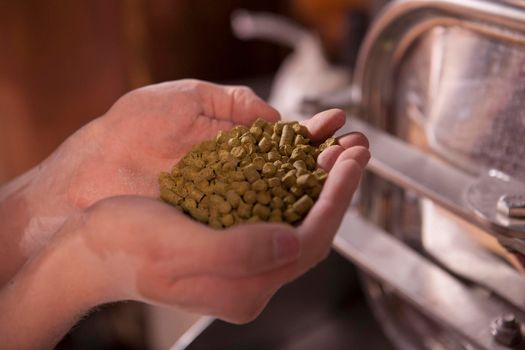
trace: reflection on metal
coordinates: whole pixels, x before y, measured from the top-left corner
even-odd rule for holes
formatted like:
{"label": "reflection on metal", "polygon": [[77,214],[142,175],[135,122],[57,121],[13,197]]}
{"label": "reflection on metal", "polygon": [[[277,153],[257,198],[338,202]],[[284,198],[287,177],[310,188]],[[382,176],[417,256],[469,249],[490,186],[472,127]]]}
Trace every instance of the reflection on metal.
{"label": "reflection on metal", "polygon": [[183,335],[169,350],[182,350],[186,348],[216,319],[208,316],[203,316],[195,322],[191,328],[183,334]]}
{"label": "reflection on metal", "polygon": [[376,125],[402,135],[403,130],[394,130],[392,125],[402,123],[402,119],[412,115],[419,115],[418,121],[424,130],[433,150],[458,167],[474,173],[482,173],[491,168],[499,169],[521,181],[525,181],[525,121],[525,101],[522,97],[525,93],[524,65],[525,49],[525,11],[500,2],[476,1],[395,1],[375,23],[363,45],[355,72],[354,100],[360,104],[362,115]]}
{"label": "reflection on metal", "polygon": [[[494,319],[503,314],[512,313],[516,311],[493,298],[474,292],[444,271],[407,247],[385,232],[361,218],[358,214],[349,211],[345,217],[334,243],[336,250],[358,265],[363,270],[387,285],[419,309],[427,316],[438,322],[454,333],[460,336],[476,347],[483,349],[507,349],[495,342],[491,334],[490,325]],[[521,312],[517,317],[524,317]]]}
{"label": "reflection on metal", "polygon": [[423,201],[422,206],[423,228],[422,226],[423,245],[426,252],[455,274],[469,281],[486,288],[503,298],[517,307],[525,309],[525,277],[500,258],[488,251],[470,236],[464,232],[465,228],[450,216],[445,216],[429,201]]}
{"label": "reflection on metal", "polygon": [[507,217],[514,218],[520,218],[525,219],[525,193],[520,194],[509,194],[501,196],[498,200],[497,207],[499,212]]}
{"label": "reflection on metal", "polygon": [[[351,128],[365,133],[369,138],[372,157],[369,165],[369,169],[383,178],[406,189],[414,190],[419,194],[432,200],[458,215],[470,221],[487,230],[497,237],[512,237],[525,238],[525,227],[522,223],[511,220],[500,220],[495,218],[497,198],[512,191],[520,191],[519,182],[510,179],[506,182],[501,182],[491,174],[478,180],[466,173],[414,148],[398,139],[364,122],[351,118],[348,124]],[[487,184],[488,178],[492,181],[488,183],[490,190],[485,187],[480,192],[478,184]],[[487,205],[486,197],[490,195],[496,196],[494,200]],[[467,194],[465,201],[465,190]]]}
{"label": "reflection on metal", "polygon": [[[414,235],[410,235],[399,226],[398,216],[409,207],[406,200],[407,190],[415,192],[494,236],[506,247],[525,254],[525,223],[498,211],[497,202],[503,196],[520,194],[525,182],[525,51],[525,14],[523,2],[517,7],[514,0],[493,1],[473,0],[396,0],[377,18],[362,47],[355,72],[351,102],[357,106],[357,114],[382,131],[356,120],[350,120],[350,126],[370,135],[372,159],[368,168],[377,176],[370,176],[363,187],[364,212],[401,239],[412,244]],[[421,245],[413,244],[423,254],[431,255],[449,270],[475,284],[471,289],[384,233],[378,237],[376,227],[347,220],[335,246],[343,246],[342,236],[347,232],[346,254],[379,281],[366,284],[377,314],[381,314],[387,331],[394,328],[395,338],[411,339],[405,335],[414,335],[418,342],[408,342],[412,348],[446,349],[489,348],[504,348],[491,338],[490,323],[509,311],[523,321],[521,310],[525,308],[523,277],[488,252],[483,253],[464,239],[465,231],[434,228],[423,235]],[[507,330],[500,327],[496,338],[508,344]],[[519,209],[519,203],[507,201],[509,214]],[[423,212],[422,221],[428,225],[439,225],[434,221]],[[448,328],[450,344],[439,341]],[[399,294],[416,307],[394,298]],[[454,339],[453,334],[460,334],[467,343]],[[359,231],[367,233],[362,237],[351,237]],[[400,326],[407,319],[419,325],[415,328],[407,322]],[[481,295],[474,290],[495,292]],[[417,316],[419,311],[429,317]]]}
{"label": "reflection on metal", "polygon": [[492,171],[487,175],[483,176],[470,185],[466,193],[466,200],[481,220],[486,222],[491,225],[497,225],[509,228],[509,230],[516,232],[525,232],[525,220],[514,218],[514,215],[501,215],[502,206],[506,207],[508,214],[513,214],[525,210],[524,202],[522,197],[525,193],[525,185],[498,171]]}
{"label": "reflection on metal", "polygon": [[521,342],[522,342],[522,335],[520,327],[520,322],[516,320],[515,316],[512,314],[507,314],[501,316],[494,320],[491,326],[491,332],[495,340],[502,345],[509,346],[513,347]]}

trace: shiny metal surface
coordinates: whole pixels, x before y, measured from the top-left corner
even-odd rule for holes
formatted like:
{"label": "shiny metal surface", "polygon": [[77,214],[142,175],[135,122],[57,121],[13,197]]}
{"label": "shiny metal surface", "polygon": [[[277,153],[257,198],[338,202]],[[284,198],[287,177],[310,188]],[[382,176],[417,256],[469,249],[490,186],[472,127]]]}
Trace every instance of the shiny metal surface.
{"label": "shiny metal surface", "polygon": [[498,199],[497,208],[500,214],[504,215],[507,217],[512,218],[525,219],[525,193],[521,193],[519,194],[507,194],[502,196]]}
{"label": "shiny metal surface", "polygon": [[348,127],[365,133],[370,141],[370,148],[372,156],[368,168],[373,172],[385,179],[403,188],[412,190],[423,196],[428,198],[443,206],[452,212],[476,224],[494,235],[498,238],[502,236],[510,237],[525,238],[525,226],[521,220],[503,220],[496,216],[496,204],[499,196],[517,191],[521,193],[520,183],[509,178],[507,182],[493,176],[485,176],[478,180],[474,177],[438,159],[428,155],[371,125],[352,117],[348,123]]}
{"label": "shiny metal surface", "polygon": [[176,343],[169,350],[182,350],[186,348],[190,344],[213,322],[215,318],[207,316],[200,317],[195,323],[188,331],[184,333],[182,337],[178,339]]}
{"label": "shiny metal surface", "polygon": [[486,221],[490,225],[498,225],[506,227],[513,232],[525,232],[525,220],[502,215],[498,209],[498,205],[502,196],[521,196],[525,194],[525,184],[521,183],[498,171],[491,171],[489,174],[482,176],[469,186],[465,196],[468,204],[482,221]]}
{"label": "shiny metal surface", "polygon": [[[468,325],[458,321],[460,317],[480,316],[487,332],[491,322],[504,313],[483,316],[483,300],[487,298],[506,309],[518,311],[525,309],[521,275],[487,251],[478,255],[460,236],[446,235],[450,233],[467,234],[464,230],[446,232],[437,224],[443,221],[443,214],[434,211],[418,213],[417,199],[409,203],[408,199],[414,191],[494,236],[507,248],[525,254],[524,229],[520,222],[497,215],[497,201],[502,195],[519,193],[525,181],[525,75],[525,3],[517,1],[447,0],[406,0],[392,2],[374,23],[361,49],[355,73],[351,103],[358,106],[357,114],[373,125],[394,136],[384,137],[365,125],[363,131],[372,132],[371,145],[373,158],[369,167],[376,175],[364,180],[363,197],[365,214],[405,243],[442,264],[446,268],[489,294],[476,294],[473,289],[467,288],[455,296],[454,287],[436,286],[437,304],[432,293],[425,294],[429,276],[420,275],[416,266],[408,279],[398,275],[392,282],[386,274],[396,274],[400,265],[411,264],[402,257],[411,253],[405,251],[391,260],[376,284],[368,280],[366,285],[379,318],[385,322],[385,329],[402,349],[459,349],[476,347],[491,348],[489,334],[474,331]],[[443,310],[456,308],[437,317],[432,308],[416,302],[406,293],[421,288],[432,306],[438,304]],[[411,218],[418,215],[424,223],[431,223],[424,234],[411,232],[403,217],[409,210]],[[366,259],[374,252],[356,243],[356,250],[364,270],[369,273],[378,263]],[[488,175],[493,168],[512,177],[512,186]],[[402,280],[410,291],[402,291],[404,285],[388,286]],[[515,306],[502,303],[493,295],[498,295]],[[466,343],[452,337],[459,331]],[[382,250],[386,256],[395,247]],[[449,329],[449,343],[443,342]],[[408,302],[395,298],[401,294]],[[474,339],[465,337],[465,332],[472,334]],[[446,275],[464,287],[451,275]],[[373,230],[370,226],[359,229]]]}
{"label": "shiny metal surface", "polygon": [[516,320],[515,316],[512,314],[507,314],[501,316],[494,320],[491,326],[491,332],[495,340],[499,343],[503,345],[512,347],[513,345],[517,344],[522,341],[521,327],[520,322]]}
{"label": "shiny metal surface", "polygon": [[525,139],[525,102],[521,97],[525,92],[525,11],[507,3],[486,1],[450,1],[395,1],[376,22],[368,36],[361,50],[355,74],[354,94],[362,109],[361,114],[374,124],[396,133],[403,132],[403,118],[410,118],[420,124],[426,134],[432,150],[458,167],[473,173],[481,173],[493,168],[499,169],[525,182],[525,143],[521,140]]}
{"label": "shiny metal surface", "polygon": [[436,207],[433,202],[426,200],[422,202],[422,214],[423,218],[422,237],[425,252],[454,274],[470,282],[484,287],[519,308],[525,309],[525,277],[506,262],[490,252],[470,235],[465,233],[465,227],[452,217],[447,218],[440,215],[434,215]]}
{"label": "shiny metal surface", "polygon": [[[334,243],[335,249],[355,263],[367,273],[383,282],[429,317],[446,327],[449,331],[462,337],[476,348],[485,349],[507,349],[494,341],[490,331],[490,325],[492,321],[502,314],[512,313],[516,310],[483,293],[477,293],[397,240],[387,233],[367,222],[354,212],[349,211],[345,217]],[[518,318],[524,317],[520,312]]]}

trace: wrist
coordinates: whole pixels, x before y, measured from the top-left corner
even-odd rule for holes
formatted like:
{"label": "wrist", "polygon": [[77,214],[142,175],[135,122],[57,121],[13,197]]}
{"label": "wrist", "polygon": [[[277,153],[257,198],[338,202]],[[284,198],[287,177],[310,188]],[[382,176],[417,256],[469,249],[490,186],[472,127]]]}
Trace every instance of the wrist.
{"label": "wrist", "polygon": [[61,339],[80,317],[96,306],[113,300],[107,289],[107,281],[98,269],[98,265],[92,265],[92,258],[81,247],[76,236],[62,235],[53,240],[46,248],[29,260],[15,276],[0,292],[0,339],[7,339],[7,348],[51,348]]}

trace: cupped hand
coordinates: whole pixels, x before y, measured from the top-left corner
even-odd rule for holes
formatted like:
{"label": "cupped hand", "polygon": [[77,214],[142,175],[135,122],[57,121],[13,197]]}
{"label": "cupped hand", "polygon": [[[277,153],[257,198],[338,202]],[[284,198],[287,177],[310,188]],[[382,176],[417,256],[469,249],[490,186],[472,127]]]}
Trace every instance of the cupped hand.
{"label": "cupped hand", "polygon": [[195,144],[212,137],[220,130],[228,129],[237,124],[249,124],[259,117],[273,122],[279,119],[278,113],[246,87],[234,86],[222,86],[195,80],[181,80],[141,88],[126,94],[115,103],[106,114],[83,127],[62,144],[39,168],[38,179],[34,181],[37,189],[48,195],[50,191],[68,204],[70,208],[84,208],[101,199],[116,195],[131,194],[154,196],[158,194],[157,177],[160,171],[166,171],[184,155]]}
{"label": "cupped hand", "polygon": [[[239,86],[222,86],[195,80],[182,80],[149,86],[130,92],[118,100],[107,113],[83,127],[66,140],[54,153],[26,176],[29,180],[29,185],[23,187],[28,216],[25,226],[12,233],[13,240],[20,241],[21,250],[19,258],[11,258],[13,266],[8,269],[14,271],[26,258],[41,249],[70,215],[100,200],[111,196],[129,194],[158,197],[158,184],[157,179],[159,172],[168,170],[195,144],[212,137],[220,130],[228,129],[237,124],[251,124],[258,116],[272,122],[279,120],[279,114],[247,88]],[[19,240],[14,237],[21,234]]]}
{"label": "cupped hand", "polygon": [[[294,279],[321,261],[328,254],[334,236],[360,179],[361,173],[369,158],[367,147],[357,145],[346,149],[342,146],[333,147],[325,156],[326,167],[330,172],[320,197],[304,221],[297,228],[286,224],[263,223],[238,225],[224,230],[218,231],[194,221],[168,205],[156,200],[138,196],[121,196],[102,200],[70,219],[62,229],[64,236],[70,236],[75,246],[67,248],[80,259],[84,256],[83,266],[89,266],[96,271],[89,274],[99,280],[89,282],[90,288],[99,288],[93,294],[101,294],[100,301],[105,302],[128,299],[183,308],[191,311],[215,316],[231,322],[242,323],[252,320],[259,314],[273,294],[284,284]],[[350,135],[341,139],[343,144],[363,142],[361,136]],[[339,157],[329,156],[332,152]]]}
{"label": "cupped hand", "polygon": [[[31,218],[25,229],[25,237],[21,238],[24,255],[28,256],[42,247],[69,215],[104,198],[126,194],[159,197],[157,179],[159,172],[168,170],[195,144],[215,136],[218,131],[228,129],[237,124],[250,124],[258,117],[274,122],[279,119],[279,113],[245,87],[235,86],[223,86],[195,80],[181,80],[141,88],[126,94],[113,105],[106,114],[83,127],[68,139],[47,159],[32,172],[31,184],[25,190]],[[321,140],[331,135],[344,124],[344,114],[339,110],[331,110],[320,114],[306,123],[313,139]],[[361,135],[357,134],[349,137],[350,143],[326,152],[327,156],[321,156],[319,162],[333,163],[343,147],[355,144],[364,144],[367,140]]]}

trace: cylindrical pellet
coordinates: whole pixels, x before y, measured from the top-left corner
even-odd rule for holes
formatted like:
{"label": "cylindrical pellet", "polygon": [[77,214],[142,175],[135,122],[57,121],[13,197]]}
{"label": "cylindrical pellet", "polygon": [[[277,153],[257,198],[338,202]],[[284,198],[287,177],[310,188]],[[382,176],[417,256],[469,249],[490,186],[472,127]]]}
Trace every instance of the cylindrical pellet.
{"label": "cylindrical pellet", "polygon": [[213,191],[218,194],[223,195],[225,194],[228,189],[228,185],[226,183],[218,181],[216,181],[213,186]]}
{"label": "cylindrical pellet", "polygon": [[232,214],[230,213],[231,214],[227,214],[221,217],[221,222],[224,227],[228,227],[233,225],[234,223],[234,218]]}
{"label": "cylindrical pellet", "polygon": [[270,188],[279,187],[281,186],[281,181],[280,179],[276,177],[273,177],[268,179],[268,184]]}
{"label": "cylindrical pellet", "polygon": [[291,193],[287,193],[283,198],[282,196],[283,202],[283,203],[287,205],[291,205],[296,202],[296,197],[292,194]]}
{"label": "cylindrical pellet", "polygon": [[166,188],[161,188],[160,193],[160,195],[161,199],[170,204],[174,205],[178,205],[182,202],[183,198],[172,191]]}
{"label": "cylindrical pellet", "polygon": [[300,159],[302,160],[297,160],[293,162],[293,167],[298,170],[301,169],[306,170],[307,168],[306,164],[305,164],[304,160]]}
{"label": "cylindrical pellet", "polygon": [[249,130],[249,132],[257,139],[255,140],[260,140],[261,135],[262,137],[263,129],[261,127],[257,126],[252,126]]}
{"label": "cylindrical pellet", "polygon": [[256,170],[262,170],[263,167],[266,162],[263,157],[255,157],[252,162],[253,165],[255,166]]}
{"label": "cylindrical pellet", "polygon": [[269,163],[265,163],[261,171],[263,176],[268,178],[274,176],[277,170],[276,166],[272,163],[268,162]]}
{"label": "cylindrical pellet", "polygon": [[301,135],[296,135],[294,141],[294,145],[303,145],[307,143],[307,142],[303,136]]}
{"label": "cylindrical pellet", "polygon": [[193,188],[190,192],[189,194],[190,198],[194,199],[197,203],[198,202],[203,198],[204,195],[205,194],[196,188]]}
{"label": "cylindrical pellet", "polygon": [[240,195],[242,196],[250,187],[249,183],[245,181],[241,181],[241,182],[232,183],[232,184],[231,188]]}
{"label": "cylindrical pellet", "polygon": [[301,187],[295,185],[291,187],[290,186],[289,192],[295,196],[295,197],[299,197],[303,195],[304,192],[303,191]]}
{"label": "cylindrical pellet", "polygon": [[255,191],[259,192],[260,191],[266,191],[268,187],[268,185],[266,181],[262,179],[259,179],[252,183],[251,188]]}
{"label": "cylindrical pellet", "polygon": [[288,192],[283,188],[279,186],[280,187],[275,187],[271,189],[271,194],[276,197],[284,197]]}
{"label": "cylindrical pellet", "polygon": [[258,192],[257,195],[257,202],[264,205],[268,205],[271,201],[272,197],[271,196],[268,192],[264,191],[266,192]]}
{"label": "cylindrical pellet", "polygon": [[228,146],[231,148],[235,147],[240,145],[241,143],[240,139],[236,138],[232,138],[228,140]]}
{"label": "cylindrical pellet", "polygon": [[231,204],[226,201],[222,201],[217,207],[218,211],[222,214],[226,214],[230,212],[231,212],[232,208]]}
{"label": "cylindrical pellet", "polygon": [[245,145],[246,144],[255,144],[256,142],[256,140],[254,136],[250,133],[246,133],[241,137],[240,142]]}
{"label": "cylindrical pellet", "polygon": [[252,183],[260,178],[260,176],[256,168],[253,164],[251,164],[243,168],[243,172],[245,177],[248,181],[248,182]]}
{"label": "cylindrical pellet", "polygon": [[245,148],[242,146],[237,146],[232,148],[230,153],[235,157],[238,159],[242,159],[247,153]]}
{"label": "cylindrical pellet", "polygon": [[233,190],[230,190],[226,192],[226,199],[230,204],[233,208],[237,208],[241,200],[241,198],[239,194]]}
{"label": "cylindrical pellet", "polygon": [[260,151],[265,153],[269,151],[271,149],[272,145],[272,144],[271,140],[265,137],[264,137],[259,141],[258,146]]}
{"label": "cylindrical pellet", "polygon": [[310,188],[318,185],[318,180],[313,174],[309,173],[308,174],[302,175],[297,178],[297,183],[300,187],[305,188]]}
{"label": "cylindrical pellet", "polygon": [[297,221],[301,218],[299,214],[296,213],[293,209],[294,208],[288,208],[284,213],[283,215],[286,222],[291,223],[293,223]]}
{"label": "cylindrical pellet", "polygon": [[274,162],[278,160],[281,160],[281,156],[279,152],[274,150],[273,150],[267,153],[267,160],[270,162]]}
{"label": "cylindrical pellet", "polygon": [[294,148],[290,156],[290,160],[292,163],[299,160],[304,160],[306,156],[306,154],[300,149]]}
{"label": "cylindrical pellet", "polygon": [[307,169],[311,171],[315,169],[317,165],[316,161],[315,161],[314,157],[309,154],[305,157],[305,162]]}
{"label": "cylindrical pellet", "polygon": [[295,134],[294,130],[290,124],[285,124],[282,130],[281,137],[279,142],[279,146],[290,145],[292,145]]}
{"label": "cylindrical pellet", "polygon": [[271,211],[268,207],[259,203],[258,203],[256,204],[255,204],[252,211],[253,215],[255,215],[264,220],[268,219],[269,216]]}
{"label": "cylindrical pellet", "polygon": [[189,152],[172,168],[170,173],[162,173],[159,177],[160,194],[163,200],[175,206],[197,220],[215,228],[221,228],[245,222],[254,222],[262,220],[277,222],[285,221],[292,224],[304,218],[321,192],[327,173],[317,166],[316,159],[320,152],[338,142],[333,138],[328,139],[317,147],[310,144],[306,127],[296,122],[286,122],[270,123],[258,118],[250,127],[236,126],[228,132],[219,132],[216,138],[193,146]]}
{"label": "cylindrical pellet", "polygon": [[184,209],[188,211],[197,207],[197,204],[195,200],[191,198],[186,198],[181,204],[181,205]]}
{"label": "cylindrical pellet", "polygon": [[239,204],[237,211],[238,216],[244,219],[248,219],[252,214],[252,205],[241,201]]}
{"label": "cylindrical pellet", "polygon": [[308,137],[308,132],[307,127],[299,123],[294,123],[292,126],[293,129],[296,134],[300,135],[305,138]]}
{"label": "cylindrical pellet", "polygon": [[209,214],[208,210],[201,208],[195,208],[189,210],[190,215],[200,222],[207,223],[209,218]]}
{"label": "cylindrical pellet", "polygon": [[257,201],[256,192],[252,190],[249,190],[245,192],[243,196],[243,199],[246,203],[251,204],[255,203]]}
{"label": "cylindrical pellet", "polygon": [[313,200],[308,195],[304,195],[298,200],[292,204],[294,211],[301,215],[305,214],[311,209],[314,204]]}
{"label": "cylindrical pellet", "polygon": [[296,175],[295,177],[296,170],[290,170],[282,179],[282,183],[284,184],[286,188],[290,188],[292,186],[296,184],[296,179],[297,181]]}
{"label": "cylindrical pellet", "polygon": [[273,197],[270,202],[270,207],[273,209],[279,209],[283,208],[284,203],[280,197]]}

